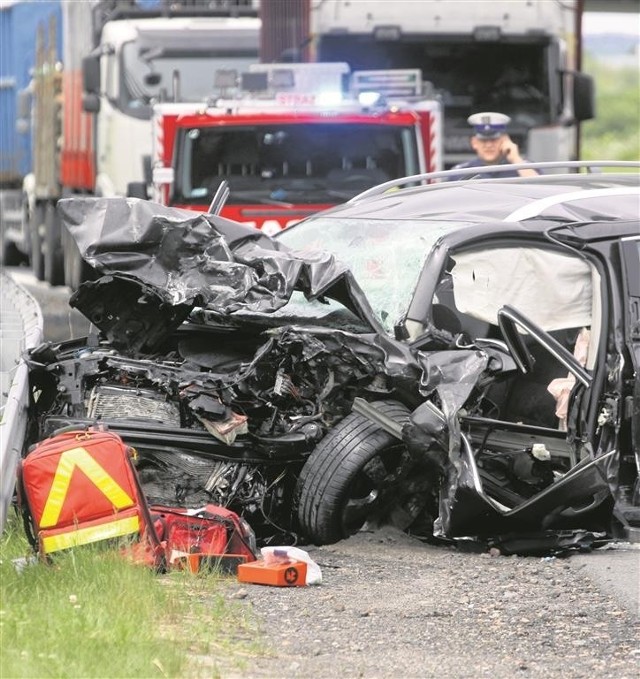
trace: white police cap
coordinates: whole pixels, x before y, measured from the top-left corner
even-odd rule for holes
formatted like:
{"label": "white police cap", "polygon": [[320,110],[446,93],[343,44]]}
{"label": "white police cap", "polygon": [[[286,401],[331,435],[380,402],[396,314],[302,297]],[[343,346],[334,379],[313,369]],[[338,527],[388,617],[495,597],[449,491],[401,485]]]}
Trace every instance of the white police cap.
{"label": "white police cap", "polygon": [[494,139],[499,137],[506,132],[506,128],[511,119],[505,114],[494,112],[480,112],[472,115],[468,117],[467,122],[474,127],[474,135],[482,139]]}

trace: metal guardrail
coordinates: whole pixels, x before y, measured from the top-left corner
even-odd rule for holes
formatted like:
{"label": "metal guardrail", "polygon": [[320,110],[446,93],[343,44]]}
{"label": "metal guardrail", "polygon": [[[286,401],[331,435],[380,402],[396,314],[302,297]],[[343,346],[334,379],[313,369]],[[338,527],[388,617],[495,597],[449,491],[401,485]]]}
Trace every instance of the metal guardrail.
{"label": "metal guardrail", "polygon": [[4,271],[0,269],[0,487],[0,531],[4,530],[8,512],[14,493],[17,466],[22,454],[26,434],[28,398],[28,369],[24,356],[25,351],[34,347],[41,343],[43,338],[43,319],[40,307],[31,294],[17,283]]}

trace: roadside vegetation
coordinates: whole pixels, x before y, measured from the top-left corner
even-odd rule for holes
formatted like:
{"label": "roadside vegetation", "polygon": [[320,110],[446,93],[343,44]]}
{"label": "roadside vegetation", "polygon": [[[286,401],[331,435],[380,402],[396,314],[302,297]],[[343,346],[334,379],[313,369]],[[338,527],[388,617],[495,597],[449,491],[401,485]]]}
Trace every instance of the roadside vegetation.
{"label": "roadside vegetation", "polygon": [[588,57],[583,70],[594,77],[596,88],[596,118],[583,124],[582,129],[582,157],[586,160],[640,160],[640,66],[617,66]]}
{"label": "roadside vegetation", "polygon": [[80,677],[84,678],[133,677],[218,677],[223,672],[243,672],[247,657],[261,653],[255,622],[248,618],[247,608],[225,597],[232,580],[215,574],[195,575],[181,572],[158,576],[148,568],[130,563],[115,550],[94,545],[56,554],[51,565],[37,561],[17,570],[14,560],[32,555],[20,523],[12,517],[0,543],[0,676],[4,679],[15,678]]}

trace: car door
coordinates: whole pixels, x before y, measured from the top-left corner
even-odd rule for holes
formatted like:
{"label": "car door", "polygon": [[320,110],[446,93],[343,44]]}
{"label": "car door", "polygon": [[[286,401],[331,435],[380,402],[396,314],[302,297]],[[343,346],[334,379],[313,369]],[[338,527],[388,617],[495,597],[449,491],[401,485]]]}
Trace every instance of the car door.
{"label": "car door", "polygon": [[637,498],[639,492],[638,485],[638,471],[640,467],[640,237],[632,237],[621,240],[619,245],[620,253],[623,298],[626,302],[624,313],[625,340],[632,366],[629,374],[633,376],[626,392],[623,396],[624,400],[624,416],[631,419],[631,449],[635,458],[635,493]]}
{"label": "car door", "polygon": [[[555,527],[605,530],[612,509],[619,458],[615,427],[606,435],[600,432],[597,442],[586,440],[577,441],[571,427],[571,413],[567,438],[572,438],[576,453],[576,464],[544,490],[505,514],[514,526],[523,522],[530,525],[539,520],[540,527]],[[535,344],[563,365],[574,379],[568,405],[569,413],[574,411],[589,412],[589,402],[599,398],[599,394],[593,393],[595,382],[591,373],[582,366],[577,358],[548,333],[542,330],[514,308],[506,306],[498,311],[498,322],[504,339],[514,360],[522,373],[527,373],[534,369],[535,362],[530,347]]]}

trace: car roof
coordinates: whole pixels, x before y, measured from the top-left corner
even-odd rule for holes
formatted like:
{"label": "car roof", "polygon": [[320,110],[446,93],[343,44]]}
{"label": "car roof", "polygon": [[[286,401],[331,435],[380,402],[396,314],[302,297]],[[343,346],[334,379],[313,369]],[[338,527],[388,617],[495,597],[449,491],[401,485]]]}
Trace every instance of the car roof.
{"label": "car roof", "polygon": [[[580,214],[573,214],[582,202],[588,201],[588,214],[601,219],[634,218],[639,214],[640,161],[566,161],[547,163],[529,163],[457,169],[395,179],[371,188],[343,204],[322,212],[322,216],[338,216],[342,218],[397,219],[442,219],[472,222],[529,219],[537,215],[560,218],[564,221],[581,220]],[[495,172],[509,172],[522,168],[534,168],[539,176],[527,177],[495,177]],[[574,209],[568,213],[557,206],[568,205]],[[621,198],[627,192],[628,198]],[[611,202],[613,195],[618,196]]]}
{"label": "car roof", "polygon": [[520,178],[481,179],[414,186],[371,195],[364,194],[320,214],[327,217],[380,219],[378,220],[442,219],[471,222],[518,221],[538,216],[560,219],[564,221],[592,221],[596,219],[630,219],[640,215],[640,175],[633,173],[614,174],[567,174]]}

